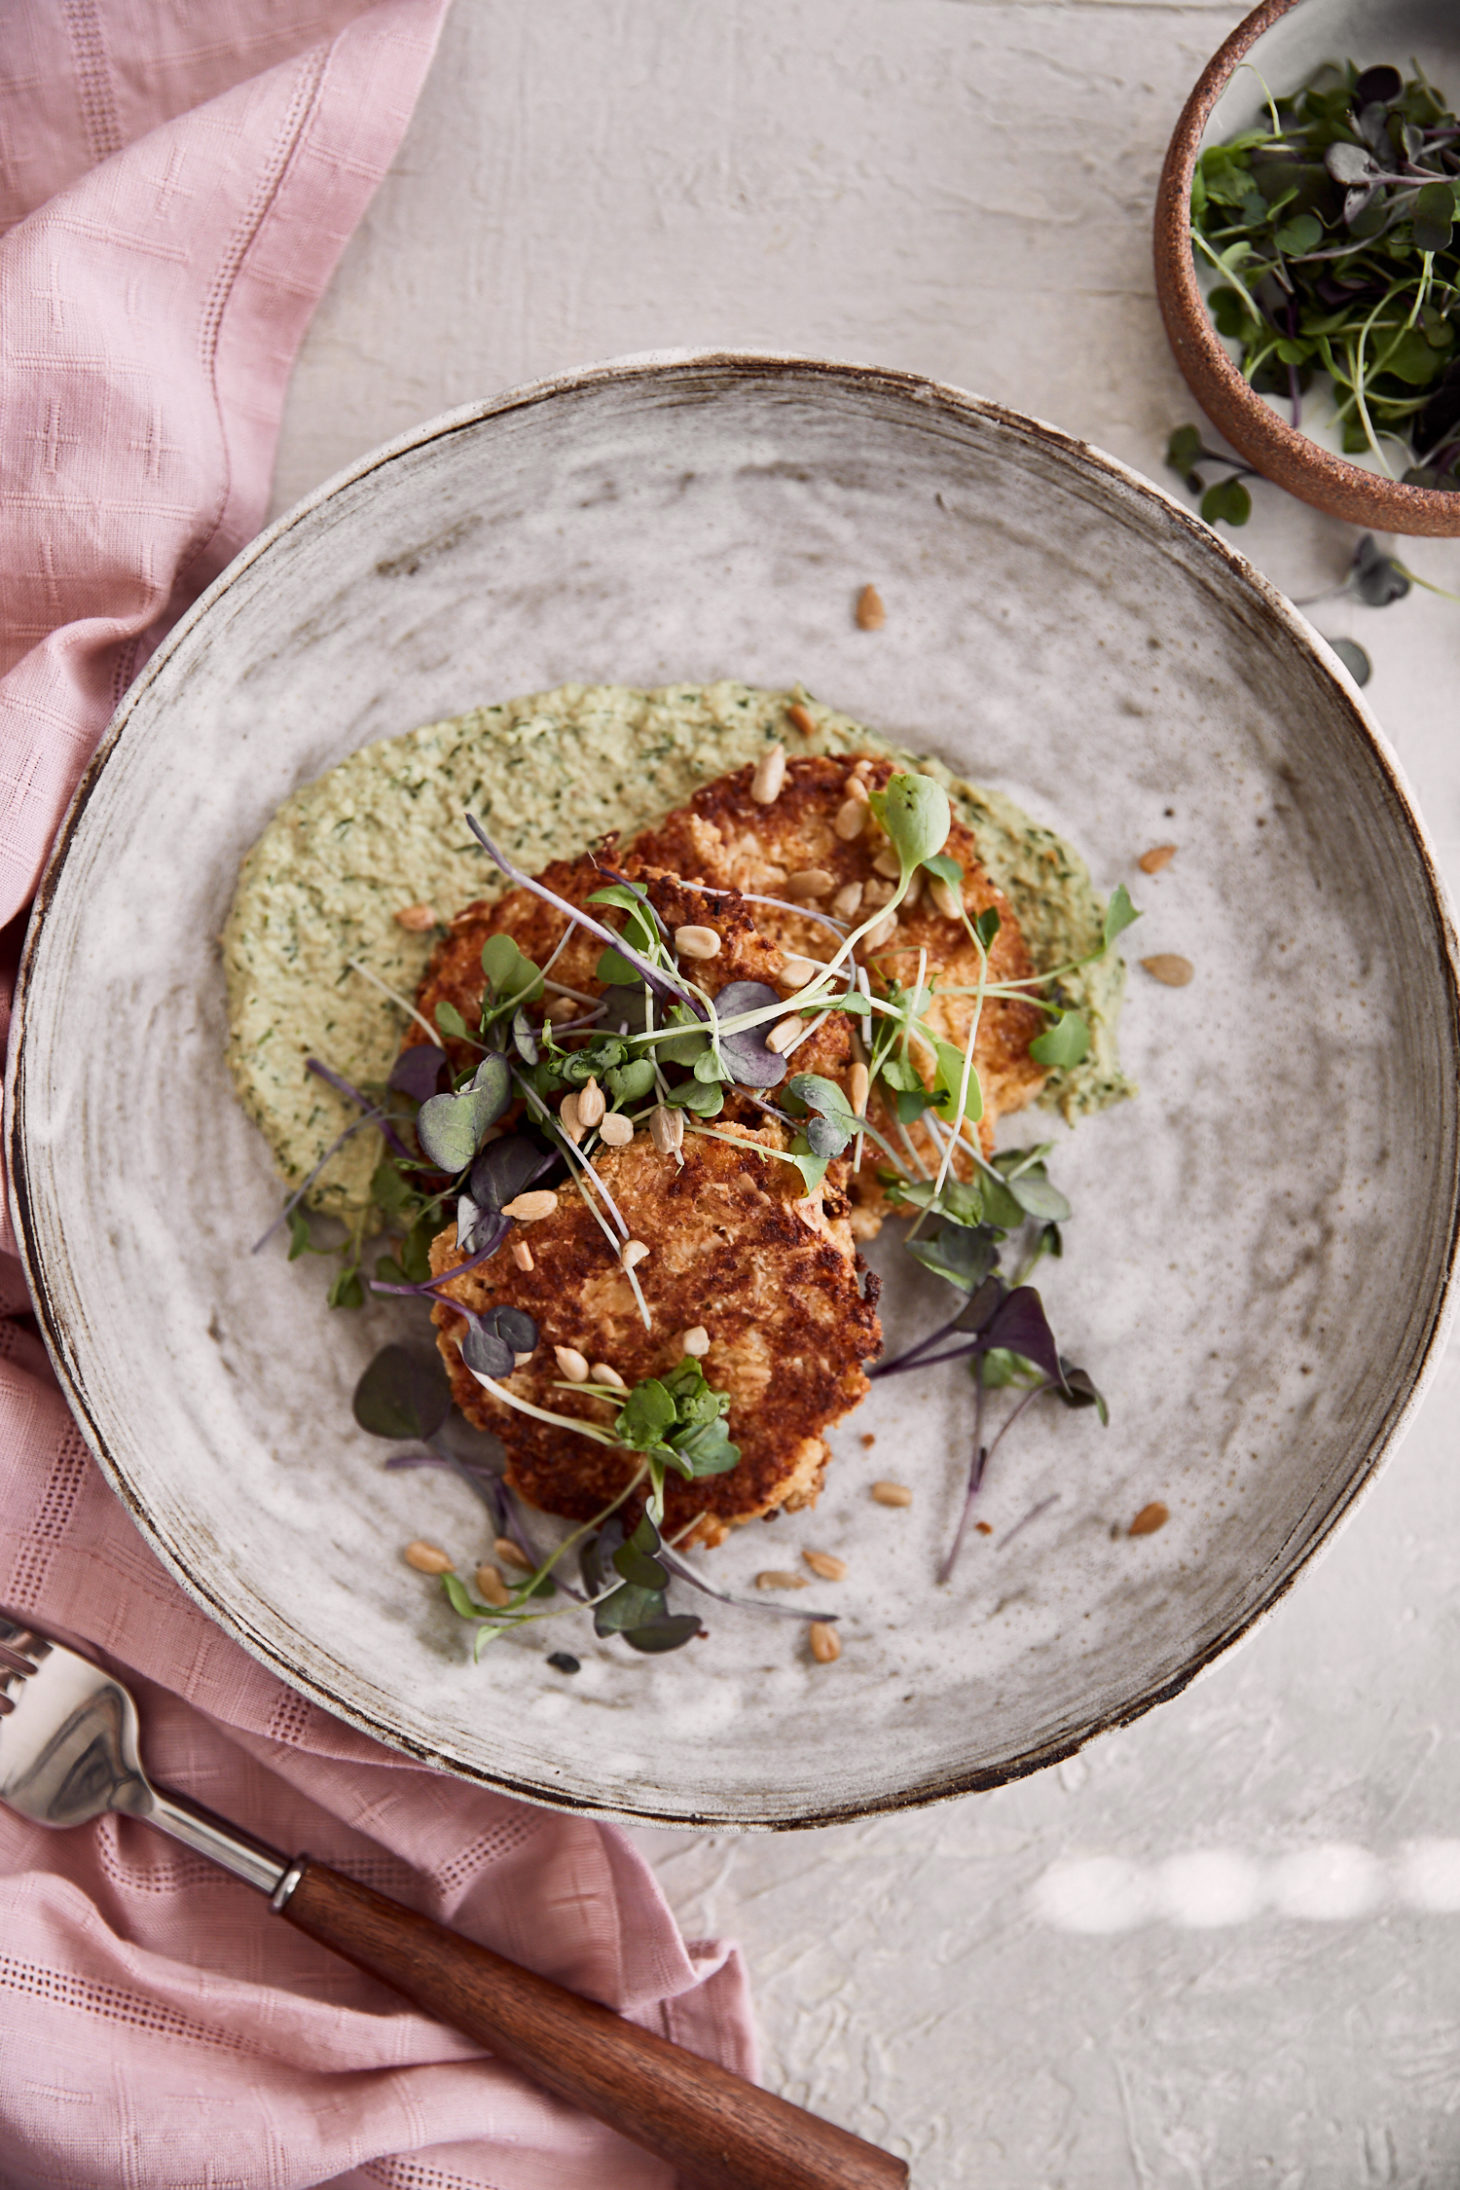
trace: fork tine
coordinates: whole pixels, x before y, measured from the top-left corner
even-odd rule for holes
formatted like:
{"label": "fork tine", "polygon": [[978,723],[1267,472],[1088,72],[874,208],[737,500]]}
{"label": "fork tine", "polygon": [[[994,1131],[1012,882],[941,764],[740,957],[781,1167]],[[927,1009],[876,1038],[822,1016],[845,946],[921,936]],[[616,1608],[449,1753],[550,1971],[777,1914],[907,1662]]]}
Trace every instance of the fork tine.
{"label": "fork tine", "polygon": [[37,1669],[36,1661],[0,1640],[0,1671],[9,1672],[24,1676],[31,1674]]}

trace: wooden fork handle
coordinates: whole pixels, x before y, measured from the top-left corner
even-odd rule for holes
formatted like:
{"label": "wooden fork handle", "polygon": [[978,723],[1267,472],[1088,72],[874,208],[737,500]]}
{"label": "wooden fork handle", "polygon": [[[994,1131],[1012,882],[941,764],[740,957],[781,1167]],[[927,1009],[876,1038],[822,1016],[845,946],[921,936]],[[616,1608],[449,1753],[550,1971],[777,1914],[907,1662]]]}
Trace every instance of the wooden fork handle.
{"label": "wooden fork handle", "polygon": [[539,2085],[578,2106],[713,2190],[907,2190],[907,2165],[872,2145],[434,1922],[320,1864],[302,1862],[302,1871],[281,1912],[292,1925],[398,1990],[431,2016],[465,2033]]}

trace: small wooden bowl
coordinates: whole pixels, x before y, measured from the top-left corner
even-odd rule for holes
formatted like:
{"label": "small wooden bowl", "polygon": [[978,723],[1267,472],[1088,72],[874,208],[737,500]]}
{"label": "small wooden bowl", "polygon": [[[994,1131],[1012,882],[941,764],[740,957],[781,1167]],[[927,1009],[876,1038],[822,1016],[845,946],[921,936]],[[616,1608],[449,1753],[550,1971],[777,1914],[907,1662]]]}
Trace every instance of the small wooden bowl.
{"label": "small wooden bowl", "polygon": [[[1235,450],[1276,485],[1326,513],[1367,529],[1410,535],[1460,536],[1460,493],[1407,485],[1379,476],[1331,452],[1289,424],[1249,386],[1219,339],[1197,278],[1190,229],[1190,196],[1195,163],[1214,110],[1240,65],[1270,33],[1272,50],[1255,61],[1276,95],[1289,91],[1326,59],[1353,59],[1366,66],[1395,54],[1408,59],[1413,26],[1431,27],[1443,18],[1437,8],[1410,4],[1379,8],[1313,0],[1263,0],[1220,46],[1190,94],[1170,141],[1157,193],[1154,244],[1156,285],[1163,321],[1181,371],[1205,413]],[[1452,60],[1460,73],[1460,43],[1451,27]],[[1454,87],[1440,78],[1441,89],[1450,97]]]}

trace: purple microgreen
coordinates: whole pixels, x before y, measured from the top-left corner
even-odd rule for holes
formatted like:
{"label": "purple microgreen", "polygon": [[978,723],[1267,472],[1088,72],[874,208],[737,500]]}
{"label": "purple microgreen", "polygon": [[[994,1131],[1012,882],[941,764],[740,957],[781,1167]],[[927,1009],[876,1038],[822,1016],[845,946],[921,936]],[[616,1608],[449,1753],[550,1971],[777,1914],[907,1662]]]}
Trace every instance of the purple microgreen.
{"label": "purple microgreen", "polygon": [[442,1073],[447,1063],[444,1050],[421,1042],[403,1050],[397,1058],[389,1076],[389,1088],[423,1104],[438,1092]]}
{"label": "purple microgreen", "polygon": [[326,1150],[318,1162],[286,1202],[278,1215],[267,1229],[254,1243],[250,1252],[257,1253],[283,1224],[287,1223],[309,1189],[341,1147],[357,1133],[370,1125],[379,1123],[384,1113],[373,1111],[356,1120],[342,1131]]}
{"label": "purple microgreen", "polygon": [[423,1103],[416,1120],[417,1136],[426,1158],[440,1170],[455,1175],[472,1163],[486,1130],[502,1116],[512,1100],[512,1074],[505,1058],[495,1053],[484,1058],[468,1086],[458,1093],[442,1093]]}
{"label": "purple microgreen", "polygon": [[1061,1358],[1063,1385],[1056,1388],[1058,1396],[1071,1408],[1095,1407],[1102,1426],[1109,1426],[1109,1406],[1096,1386],[1088,1371]]}
{"label": "purple microgreen", "polygon": [[585,929],[610,950],[620,952],[650,989],[661,998],[673,995],[688,1000],[689,992],[681,981],[657,968],[633,950],[626,940],[519,869],[491,839],[474,816],[468,813],[466,819],[473,834],[503,875],[511,882],[535,895],[569,920]]}
{"label": "purple microgreen", "polygon": [[481,1210],[495,1214],[551,1168],[556,1159],[555,1151],[544,1149],[521,1134],[509,1134],[481,1149],[472,1165],[467,1191]]}
{"label": "purple microgreen", "polygon": [[396,1154],[410,1161],[410,1153],[392,1127],[381,1107],[316,1057],[311,1056],[305,1059],[306,1070],[321,1079],[338,1093],[355,1104],[375,1122],[379,1124],[383,1137]]}
{"label": "purple microgreen", "polygon": [[840,1615],[834,1612],[812,1610],[768,1600],[764,1597],[748,1598],[722,1589],[709,1582],[670,1545],[661,1543],[657,1556],[673,1575],[715,1600],[743,1608],[806,1621],[836,1622]]}
{"label": "purple microgreen", "polygon": [[[777,1087],[788,1075],[784,1057],[766,1047],[765,1038],[769,1025],[722,1030],[718,1046],[736,1084],[757,1088]],[[777,992],[765,983],[749,980],[730,982],[718,992],[714,1000],[717,1018],[722,1022],[744,1014],[777,1008],[782,1004]]]}
{"label": "purple microgreen", "polygon": [[1020,1520],[1011,1527],[1000,1540],[1001,1549],[1011,1542],[1027,1527],[1051,1507],[1060,1500],[1061,1493],[1055,1491],[1044,1498],[1022,1516]]}
{"label": "purple microgreen", "polygon": [[452,1407],[450,1385],[437,1350],[392,1343],[379,1351],[364,1371],[356,1387],[352,1402],[355,1421],[368,1433],[398,1442],[406,1440],[426,1441],[439,1431]]}

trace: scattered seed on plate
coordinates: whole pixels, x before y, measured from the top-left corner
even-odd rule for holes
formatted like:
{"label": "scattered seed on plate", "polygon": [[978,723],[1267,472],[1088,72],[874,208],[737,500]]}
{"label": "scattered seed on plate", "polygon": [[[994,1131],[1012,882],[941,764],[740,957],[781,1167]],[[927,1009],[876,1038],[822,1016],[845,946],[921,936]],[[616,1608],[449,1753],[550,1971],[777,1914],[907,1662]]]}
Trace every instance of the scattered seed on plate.
{"label": "scattered seed on plate", "polygon": [[834,822],[835,833],[840,840],[850,842],[860,836],[865,828],[869,815],[869,808],[865,796],[860,800],[849,796],[838,810]]}
{"label": "scattered seed on plate", "polygon": [[582,1127],[590,1129],[600,1124],[607,1110],[606,1098],[596,1079],[591,1076],[577,1093],[576,1106],[577,1118]]}
{"label": "scattered seed on plate", "polygon": [[490,1562],[483,1562],[475,1569],[474,1582],[478,1595],[484,1603],[495,1608],[506,1607],[511,1601],[511,1594],[497,1566]]}
{"label": "scattered seed on plate", "polygon": [[975,1532],[986,1536],[992,1535],[993,1531],[991,1524],[985,1521],[980,1521],[975,1524]]}
{"label": "scattered seed on plate", "polygon": [[424,1540],[417,1539],[408,1545],[403,1555],[407,1564],[417,1571],[426,1574],[438,1575],[452,1570],[455,1562],[443,1549]]}
{"label": "scattered seed on plate", "polygon": [[1163,1527],[1169,1519],[1169,1510],[1165,1503],[1159,1500],[1150,1502],[1137,1513],[1129,1526],[1128,1535],[1141,1536],[1153,1533]]}
{"label": "scattered seed on plate", "polygon": [[532,1572],[532,1561],[514,1541],[505,1537],[498,1537],[493,1546],[494,1556],[499,1566],[511,1567],[526,1572]]}
{"label": "scattered seed on plate", "polygon": [[685,924],[675,929],[673,938],[676,951],[681,958],[686,957],[696,960],[709,960],[718,955],[721,949],[721,937],[712,927],[696,924]]}
{"label": "scattered seed on plate", "polygon": [[558,1194],[551,1189],[532,1189],[516,1196],[512,1201],[503,1205],[501,1213],[520,1222],[539,1221],[551,1216],[558,1208]]}
{"label": "scattered seed on plate", "polygon": [[751,796],[758,803],[767,805],[776,802],[784,781],[786,765],[785,747],[776,742],[770,746],[758,761],[752,777]]}
{"label": "scattered seed on plate", "polygon": [[651,1251],[647,1244],[637,1239],[630,1239],[624,1243],[620,1251],[620,1262],[625,1269],[632,1269],[648,1257]]}
{"label": "scattered seed on plate", "polygon": [[798,901],[818,899],[829,894],[834,886],[835,876],[824,868],[810,868],[794,872],[788,876],[785,887],[787,896]]}
{"label": "scattered seed on plate", "polygon": [[517,1268],[524,1272],[531,1272],[535,1267],[535,1261],[530,1248],[525,1240],[518,1239],[512,1242],[511,1253],[513,1261]]}
{"label": "scattered seed on plate", "polygon": [[804,1576],[785,1570],[763,1570],[755,1575],[755,1586],[762,1590],[798,1590],[809,1586]]}
{"label": "scattered seed on plate", "polygon": [[876,1443],[875,1433],[865,1432],[860,1434],[860,1442],[864,1448],[871,1449]]}
{"label": "scattered seed on plate", "polygon": [[820,1664],[829,1664],[836,1661],[841,1653],[841,1643],[835,1627],[827,1622],[817,1621],[810,1623],[808,1631],[808,1642],[813,1659]]}
{"label": "scattered seed on plate", "polygon": [[855,618],[858,627],[865,631],[879,630],[886,622],[885,606],[876,587],[869,583],[862,587],[857,600]]}
{"label": "scattered seed on plate", "polygon": [[1140,959],[1140,965],[1153,978],[1164,985],[1175,987],[1187,985],[1194,977],[1194,967],[1191,961],[1181,955],[1170,953],[1159,953]]}
{"label": "scattered seed on plate", "polygon": [[586,1382],[589,1376],[589,1364],[585,1356],[577,1349],[559,1344],[554,1346],[555,1359],[563,1376],[570,1381],[579,1383]]}
{"label": "scattered seed on plate", "polygon": [[1137,864],[1141,871],[1149,875],[1154,875],[1166,867],[1175,855],[1177,846],[1169,843],[1155,846],[1138,857]]}
{"label": "scattered seed on plate", "polygon": [[764,1046],[775,1054],[784,1054],[805,1030],[805,1022],[799,1015],[793,1014],[774,1025],[764,1037]]}
{"label": "scattered seed on plate", "polygon": [[812,736],[815,732],[817,723],[806,708],[799,703],[791,703],[786,710],[788,722],[804,736]]}
{"label": "scattered seed on plate", "polygon": [[592,1366],[592,1381],[622,1390],[627,1389],[624,1379],[612,1365],[600,1362]]}
{"label": "scattered seed on plate", "polygon": [[696,1358],[703,1358],[708,1352],[710,1344],[709,1333],[704,1325],[697,1325],[688,1328],[680,1334],[679,1343],[682,1352]]}
{"label": "scattered seed on plate", "polygon": [[876,1482],[871,1486],[871,1497],[884,1506],[900,1508],[910,1506],[914,1495],[911,1488],[895,1481],[883,1479]]}
{"label": "scattered seed on plate", "polygon": [[845,1580],[848,1570],[846,1562],[832,1554],[804,1548],[801,1555],[803,1560],[819,1578],[829,1582]]}
{"label": "scattered seed on plate", "polygon": [[634,1134],[633,1122],[619,1111],[607,1112],[599,1126],[600,1138],[611,1147],[625,1146],[632,1141]]}
{"label": "scattered seed on plate", "polygon": [[422,903],[405,907],[397,911],[394,917],[398,925],[408,932],[419,933],[427,931],[437,923],[436,913],[429,904]]}

